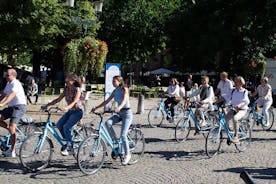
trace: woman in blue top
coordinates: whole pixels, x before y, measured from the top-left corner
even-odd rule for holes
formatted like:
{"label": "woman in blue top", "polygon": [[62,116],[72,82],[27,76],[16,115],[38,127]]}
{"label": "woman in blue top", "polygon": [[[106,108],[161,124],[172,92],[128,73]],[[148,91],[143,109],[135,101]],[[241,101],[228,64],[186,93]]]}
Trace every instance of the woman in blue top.
{"label": "woman in blue top", "polygon": [[66,77],[66,86],[63,93],[61,93],[59,97],[46,105],[46,109],[47,107],[48,106],[53,105],[59,102],[60,102],[64,97],[67,103],[67,105],[66,106],[61,108],[65,113],[57,122],[57,126],[62,136],[67,142],[66,146],[62,147],[61,149],[61,153],[63,156],[67,156],[72,146],[72,141],[71,128],[83,117],[84,111],[84,107],[80,98],[81,96],[81,90],[79,82],[79,78],[77,75],[71,74]]}
{"label": "woman in blue top", "polygon": [[131,158],[131,157],[128,140],[127,139],[127,133],[130,126],[132,122],[133,117],[132,112],[130,108],[129,95],[129,91],[127,87],[125,87],[123,78],[120,76],[114,76],[112,81],[113,85],[115,88],[111,94],[108,99],[107,99],[99,105],[92,109],[92,111],[94,111],[99,108],[104,106],[107,104],[114,98],[115,103],[119,104],[118,105],[114,110],[115,114],[107,120],[105,124],[108,130],[110,135],[113,140],[116,140],[116,135],[112,126],[113,125],[121,121],[122,121],[122,124],[120,136],[122,138],[123,146],[124,149],[126,154],[123,163],[125,165],[127,165]]}

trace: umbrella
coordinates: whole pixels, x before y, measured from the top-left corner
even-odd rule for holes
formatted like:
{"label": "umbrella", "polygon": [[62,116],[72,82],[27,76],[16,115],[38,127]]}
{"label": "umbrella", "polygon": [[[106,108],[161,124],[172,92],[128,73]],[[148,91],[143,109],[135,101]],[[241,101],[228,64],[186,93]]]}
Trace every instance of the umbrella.
{"label": "umbrella", "polygon": [[152,71],[149,72],[152,74],[174,74],[174,71],[169,70],[164,68],[160,68]]}

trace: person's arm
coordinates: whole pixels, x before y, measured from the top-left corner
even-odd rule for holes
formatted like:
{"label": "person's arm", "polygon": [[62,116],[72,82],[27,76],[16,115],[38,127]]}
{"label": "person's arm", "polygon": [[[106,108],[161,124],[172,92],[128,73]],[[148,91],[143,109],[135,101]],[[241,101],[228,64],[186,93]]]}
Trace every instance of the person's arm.
{"label": "person's arm", "polygon": [[235,106],[237,107],[235,108],[240,109],[246,105],[248,105],[250,102],[248,95],[248,91],[246,90],[244,93],[244,97],[238,105]]}
{"label": "person's arm", "polygon": [[108,99],[107,99],[97,106],[91,109],[91,111],[96,111],[97,109],[102,107],[109,103],[111,100],[112,98],[113,100],[114,94],[114,90],[111,95],[110,95]]}
{"label": "person's arm", "polygon": [[272,92],[272,90],[270,86],[268,86],[268,89],[266,93],[263,97],[264,100],[268,99],[268,97]]}
{"label": "person's arm", "polygon": [[9,103],[16,95],[16,92],[13,91],[3,99],[1,100],[0,107],[2,107]]}
{"label": "person's arm", "polygon": [[33,94],[37,94],[38,92],[38,86],[39,85],[35,84],[34,83]]}
{"label": "person's arm", "polygon": [[0,97],[0,103],[2,103],[2,101],[6,96],[5,92],[4,94],[3,92]]}
{"label": "person's arm", "polygon": [[45,105],[46,108],[49,106],[53,105],[59,102],[65,97],[65,93],[64,92],[60,94],[60,96],[52,101]]}

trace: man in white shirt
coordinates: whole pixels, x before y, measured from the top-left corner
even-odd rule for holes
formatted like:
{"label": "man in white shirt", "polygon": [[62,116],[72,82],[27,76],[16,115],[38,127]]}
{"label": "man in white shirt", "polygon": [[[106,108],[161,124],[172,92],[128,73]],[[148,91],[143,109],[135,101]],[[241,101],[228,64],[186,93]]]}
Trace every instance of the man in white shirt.
{"label": "man in white shirt", "polygon": [[[12,145],[11,149],[7,150],[5,153],[6,156],[16,157],[15,151],[16,133],[16,125],[20,120],[21,117],[25,114],[26,110],[26,99],[23,87],[19,80],[16,79],[17,73],[15,69],[8,69],[7,72],[6,76],[7,82],[6,86],[0,97],[0,107],[5,107],[3,106],[8,105],[8,107],[0,111],[0,126],[5,128],[8,129],[11,134],[11,145]],[[9,119],[7,118],[10,118],[10,122],[8,125],[4,120]]]}
{"label": "man in white shirt", "polygon": [[221,72],[220,75],[220,80],[217,86],[217,88],[215,92],[216,93],[214,94],[219,96],[217,101],[216,103],[224,102],[225,101],[227,96],[231,93],[233,88],[233,84],[231,80],[228,79],[228,73],[226,72]]}

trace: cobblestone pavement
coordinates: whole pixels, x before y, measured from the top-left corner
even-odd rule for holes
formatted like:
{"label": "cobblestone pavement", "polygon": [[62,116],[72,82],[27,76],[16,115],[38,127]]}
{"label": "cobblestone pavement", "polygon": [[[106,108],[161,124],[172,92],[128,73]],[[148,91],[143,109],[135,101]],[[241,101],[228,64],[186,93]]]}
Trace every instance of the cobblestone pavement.
{"label": "cobblestone pavement", "polygon": [[[184,143],[177,143],[174,139],[174,125],[165,122],[163,127],[159,128],[149,128],[147,125],[147,114],[150,108],[157,104],[157,99],[145,99],[145,111],[141,114],[136,114],[138,101],[137,98],[131,98],[131,103],[134,115],[134,122],[143,125],[142,128],[146,141],[145,153],[143,159],[135,165],[126,166],[122,166],[120,162],[112,160],[109,155],[102,169],[97,173],[93,175],[84,175],[79,169],[73,156],[62,157],[59,152],[60,147],[56,144],[56,150],[51,165],[47,168],[37,173],[29,173],[24,171],[21,166],[18,158],[0,158],[0,183],[7,183],[11,184],[16,183],[45,183],[49,184],[70,183],[77,183],[120,184],[124,183],[151,184],[200,183],[243,183],[239,176],[240,172],[245,169],[252,175],[256,183],[276,183],[276,124],[270,132],[258,131],[253,131],[253,141],[249,149],[239,154],[233,145],[228,146],[224,141],[222,148],[223,152],[213,158],[209,159],[205,154],[204,139],[202,135],[190,135],[190,139]],[[28,116],[33,117],[39,121],[39,105],[30,105],[28,108]],[[90,99],[88,109],[97,104],[104,98],[101,97]],[[40,99],[42,103],[46,103],[48,99]],[[45,118],[45,116],[40,117]]]}

